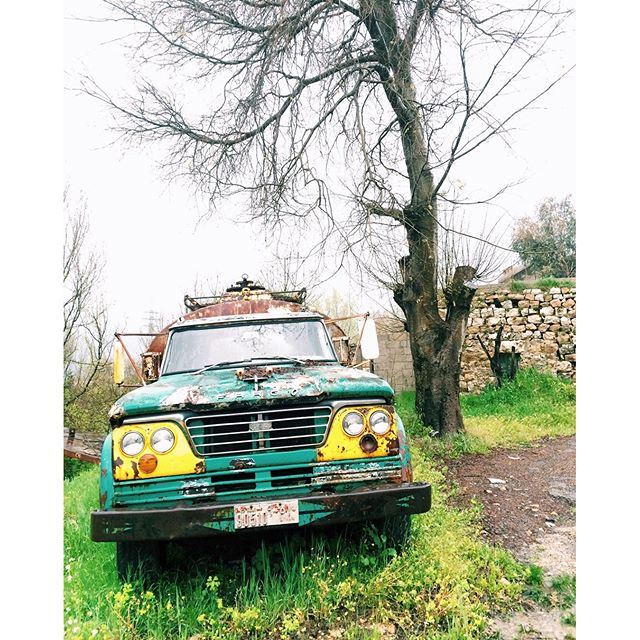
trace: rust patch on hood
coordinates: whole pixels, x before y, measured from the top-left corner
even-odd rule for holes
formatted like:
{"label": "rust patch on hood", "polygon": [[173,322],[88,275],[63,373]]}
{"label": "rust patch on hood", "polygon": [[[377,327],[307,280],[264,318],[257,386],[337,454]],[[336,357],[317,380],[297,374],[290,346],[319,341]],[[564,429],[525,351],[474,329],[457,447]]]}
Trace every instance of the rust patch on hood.
{"label": "rust patch on hood", "polygon": [[323,390],[319,387],[315,379],[311,376],[302,372],[293,377],[289,377],[278,380],[269,381],[263,388],[268,391],[271,395],[276,396],[281,394],[295,396],[300,394],[311,397],[315,396],[319,396],[323,394]]}
{"label": "rust patch on hood", "polygon": [[397,437],[393,437],[387,440],[387,447],[389,455],[397,455],[399,452],[399,441]]}
{"label": "rust patch on hood", "polygon": [[242,368],[237,370],[235,374],[238,379],[247,382],[253,382],[256,377],[260,380],[264,380],[270,377],[274,373],[274,369],[270,367],[260,366],[253,366]]}

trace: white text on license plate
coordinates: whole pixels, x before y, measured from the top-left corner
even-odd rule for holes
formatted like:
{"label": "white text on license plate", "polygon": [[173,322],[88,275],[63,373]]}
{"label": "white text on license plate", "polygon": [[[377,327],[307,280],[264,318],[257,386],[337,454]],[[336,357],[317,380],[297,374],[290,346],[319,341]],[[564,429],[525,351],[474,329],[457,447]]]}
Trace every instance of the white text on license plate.
{"label": "white text on license plate", "polygon": [[282,501],[263,502],[234,505],[234,521],[235,529],[282,525],[289,524],[295,524],[299,522],[299,513],[298,500],[280,500]]}

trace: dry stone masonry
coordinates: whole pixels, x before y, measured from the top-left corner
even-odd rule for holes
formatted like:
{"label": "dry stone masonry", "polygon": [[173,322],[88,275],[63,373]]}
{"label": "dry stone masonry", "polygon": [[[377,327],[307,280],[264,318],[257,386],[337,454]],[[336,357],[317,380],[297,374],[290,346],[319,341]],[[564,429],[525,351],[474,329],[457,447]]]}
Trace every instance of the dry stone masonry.
{"label": "dry stone masonry", "polygon": [[[476,295],[468,323],[462,359],[461,390],[471,392],[481,391],[493,378],[488,360],[478,340],[479,334],[492,354],[495,337],[499,326],[504,325],[500,352],[507,358],[514,346],[519,362],[519,367],[533,367],[559,375],[574,378],[576,367],[575,329],[576,325],[576,289],[563,287],[545,290],[533,288],[516,293],[506,289],[493,290],[480,290]],[[379,327],[380,357],[376,362],[376,373],[389,381],[397,392],[414,388],[414,382],[408,336],[399,321],[387,318],[377,319]]]}

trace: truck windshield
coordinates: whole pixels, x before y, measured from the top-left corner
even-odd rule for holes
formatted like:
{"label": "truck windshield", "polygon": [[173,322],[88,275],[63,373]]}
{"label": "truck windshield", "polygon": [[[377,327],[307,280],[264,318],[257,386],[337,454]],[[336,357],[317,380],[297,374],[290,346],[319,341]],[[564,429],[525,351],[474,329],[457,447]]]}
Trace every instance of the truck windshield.
{"label": "truck windshield", "polygon": [[175,330],[171,335],[165,357],[162,375],[195,371],[218,364],[232,366],[258,360],[267,360],[281,361],[290,358],[294,360],[336,361],[335,354],[323,322],[318,320],[308,321],[286,321],[220,325]]}

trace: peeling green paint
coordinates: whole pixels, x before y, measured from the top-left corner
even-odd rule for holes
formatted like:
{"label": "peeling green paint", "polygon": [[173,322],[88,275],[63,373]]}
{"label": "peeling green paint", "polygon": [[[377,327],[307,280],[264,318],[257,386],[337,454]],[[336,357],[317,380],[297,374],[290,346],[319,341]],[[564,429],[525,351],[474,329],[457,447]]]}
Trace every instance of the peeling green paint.
{"label": "peeling green paint", "polygon": [[[358,472],[383,470],[401,472],[402,464],[399,456],[378,459],[375,463],[358,461],[344,461],[318,464],[313,462],[316,450],[291,451],[286,457],[281,453],[262,454],[272,460],[272,464],[261,468],[258,474],[252,469],[229,472],[225,466],[210,464],[219,460],[207,459],[208,469],[204,474],[166,477],[141,480],[121,481],[116,484],[112,504],[116,507],[141,508],[157,508],[175,505],[194,506],[206,499],[210,501],[247,500],[262,500],[284,496],[294,496],[307,495],[322,488],[322,482],[312,482],[312,477],[324,474],[329,475],[352,470]],[[354,482],[346,479],[340,484],[330,483],[332,490],[344,489]],[[288,457],[296,458],[285,464],[276,462]],[[381,480],[372,473],[371,481]]]}
{"label": "peeling green paint", "polygon": [[[305,526],[327,517],[331,515],[331,511],[320,504],[308,503],[301,503],[299,506],[299,526]],[[203,526],[210,529],[223,532],[235,532],[233,512],[229,514],[207,523],[203,523]]]}
{"label": "peeling green paint", "polygon": [[285,402],[293,404],[322,399],[380,398],[390,401],[393,397],[393,390],[387,382],[372,373],[335,364],[327,365],[278,367],[271,376],[255,389],[255,385],[247,383],[236,376],[236,368],[205,371],[200,374],[191,373],[163,376],[156,382],[134,390],[123,396],[113,405],[110,416],[115,418],[159,412],[168,412],[190,407],[222,409],[238,406],[268,406]]}
{"label": "peeling green paint", "polygon": [[112,436],[110,432],[104,440],[101,453],[101,459],[100,463],[101,469],[99,487],[100,503],[101,509],[107,509],[111,508],[113,503],[114,487],[112,468],[113,461],[112,454]]}
{"label": "peeling green paint", "polygon": [[[101,541],[208,535],[235,531],[234,508],[239,503],[299,499],[299,526],[374,518],[403,509],[416,514],[430,508],[430,488],[411,483],[410,457],[405,430],[400,417],[395,413],[394,446],[381,451],[374,457],[364,457],[361,444],[344,451],[339,461],[318,452],[328,438],[313,445],[304,440],[304,447],[260,447],[250,451],[206,457],[188,474],[121,479],[114,483],[112,464],[123,463],[119,457],[113,462],[111,434],[105,440],[101,460],[102,470],[100,482],[101,511],[92,514],[92,538]],[[353,405],[366,405],[365,411],[374,403],[393,404],[394,392],[388,383],[372,373],[331,362],[327,364],[287,364],[263,368],[259,383],[256,372],[235,367],[163,376],[158,381],[127,393],[114,404],[109,415],[115,429],[124,418],[142,416],[141,422],[177,413],[191,419],[190,438],[198,438],[198,415],[213,411],[224,413],[238,411],[277,413],[278,408],[302,406],[340,407],[340,402],[354,400]],[[316,416],[322,437],[329,416]],[[270,442],[268,433],[263,441]],[[173,472],[183,473],[182,467]]]}

